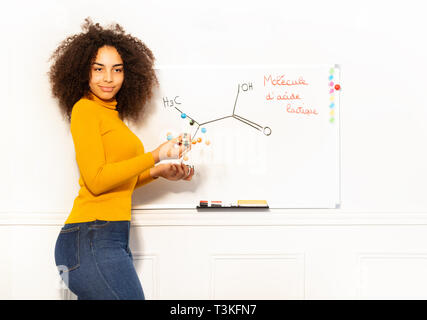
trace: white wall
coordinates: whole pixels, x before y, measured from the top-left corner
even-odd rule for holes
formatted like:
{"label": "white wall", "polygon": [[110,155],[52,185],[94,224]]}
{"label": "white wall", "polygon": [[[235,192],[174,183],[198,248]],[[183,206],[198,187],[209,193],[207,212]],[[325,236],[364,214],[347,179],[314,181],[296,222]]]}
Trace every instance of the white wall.
{"label": "white wall", "polygon": [[[51,1],[15,1],[2,11],[1,37],[7,41],[0,51],[0,59],[7,62],[0,78],[3,102],[1,112],[2,183],[0,187],[0,237],[3,253],[0,268],[0,299],[58,299],[64,297],[55,272],[53,257],[53,248],[57,233],[71,208],[78,189],[78,174],[69,127],[61,118],[56,102],[51,98],[46,74],[49,66],[47,59],[62,39],[79,31],[84,18],[89,16],[103,24],[117,21],[128,31],[144,40],[156,56],[158,65],[194,64],[223,65],[339,63],[342,67],[341,120],[341,208],[336,210],[282,210],[264,214],[202,214],[191,211],[165,211],[133,212],[133,250],[138,253],[138,268],[148,297],[157,299],[170,298],[327,298],[427,298],[427,277],[424,272],[427,261],[427,199],[425,192],[427,153],[424,149],[427,131],[424,123],[427,115],[426,96],[427,47],[424,32],[427,26],[421,1],[361,1],[350,3],[339,1],[194,1],[78,1],[71,2]],[[229,279],[234,273],[239,275],[237,284],[232,285]],[[178,279],[174,272],[181,272],[185,277]]]}

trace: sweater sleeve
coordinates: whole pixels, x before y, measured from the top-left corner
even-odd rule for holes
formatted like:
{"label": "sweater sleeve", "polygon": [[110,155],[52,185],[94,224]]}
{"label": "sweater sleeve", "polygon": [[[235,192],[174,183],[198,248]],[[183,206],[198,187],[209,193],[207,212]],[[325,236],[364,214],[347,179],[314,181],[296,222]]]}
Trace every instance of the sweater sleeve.
{"label": "sweater sleeve", "polygon": [[75,147],[76,159],[83,181],[90,192],[96,195],[104,193],[122,184],[128,180],[140,174],[146,170],[154,166],[155,162],[151,152],[146,153],[121,161],[110,163],[106,163],[105,155],[100,130],[100,119],[90,106],[78,102],[73,108],[70,127]]}
{"label": "sweater sleeve", "polygon": [[147,169],[138,176],[138,179],[136,184],[134,188],[135,189],[136,189],[157,179],[157,176],[156,178],[152,178],[150,174],[150,170],[148,169]]}

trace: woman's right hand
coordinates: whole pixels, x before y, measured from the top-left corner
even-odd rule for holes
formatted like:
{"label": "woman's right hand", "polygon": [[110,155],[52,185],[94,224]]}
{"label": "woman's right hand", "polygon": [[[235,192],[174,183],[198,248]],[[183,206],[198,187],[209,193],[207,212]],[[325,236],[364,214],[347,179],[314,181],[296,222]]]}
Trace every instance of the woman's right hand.
{"label": "woman's right hand", "polygon": [[[191,147],[191,134],[187,133],[182,133],[177,137],[165,142],[155,149],[152,153],[156,162],[164,160],[179,159],[183,156],[184,152],[190,151]],[[187,144],[187,146],[184,145]]]}
{"label": "woman's right hand", "polygon": [[183,179],[189,181],[190,181],[194,173],[194,168],[191,168],[183,163],[179,164],[175,163],[163,163],[165,164],[160,164],[155,167],[151,169],[151,175],[156,178],[158,177],[162,177],[168,180],[175,181]]}

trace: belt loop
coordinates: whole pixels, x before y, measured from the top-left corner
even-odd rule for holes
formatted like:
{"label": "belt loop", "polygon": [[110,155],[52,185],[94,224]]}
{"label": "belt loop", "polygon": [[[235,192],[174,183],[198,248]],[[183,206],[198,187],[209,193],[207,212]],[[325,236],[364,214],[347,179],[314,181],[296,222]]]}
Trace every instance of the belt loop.
{"label": "belt loop", "polygon": [[130,247],[129,249],[130,234],[130,220],[128,223],[127,241],[127,248],[129,252]]}

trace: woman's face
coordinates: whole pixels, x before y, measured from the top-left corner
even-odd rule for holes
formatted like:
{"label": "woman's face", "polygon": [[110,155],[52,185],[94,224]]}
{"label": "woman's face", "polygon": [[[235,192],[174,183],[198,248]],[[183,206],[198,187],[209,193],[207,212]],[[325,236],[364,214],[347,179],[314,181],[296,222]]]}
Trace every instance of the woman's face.
{"label": "woman's face", "polygon": [[109,46],[104,46],[99,48],[94,61],[91,66],[89,83],[90,91],[102,100],[109,100],[113,99],[121,87],[124,80],[124,69],[123,62],[115,47]]}

